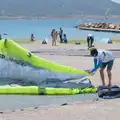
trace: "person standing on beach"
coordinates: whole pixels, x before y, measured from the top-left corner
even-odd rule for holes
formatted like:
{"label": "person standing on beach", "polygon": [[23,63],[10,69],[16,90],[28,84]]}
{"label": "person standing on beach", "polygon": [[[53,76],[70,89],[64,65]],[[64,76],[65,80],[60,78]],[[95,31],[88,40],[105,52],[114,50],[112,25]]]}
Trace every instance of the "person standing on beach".
{"label": "person standing on beach", "polygon": [[31,34],[31,41],[35,41],[35,37],[34,34]]}
{"label": "person standing on beach", "polygon": [[56,30],[55,37],[55,45],[57,45],[58,39],[58,32]]}
{"label": "person standing on beach", "polygon": [[8,34],[6,33],[3,34],[5,40],[9,39],[8,38]]}
{"label": "person standing on beach", "polygon": [[65,33],[63,36],[64,43],[67,43],[67,37]]}
{"label": "person standing on beach", "polygon": [[88,48],[93,47],[94,37],[92,34],[88,34],[87,39]]}
{"label": "person standing on beach", "polygon": [[102,85],[105,86],[105,82],[104,71],[107,66],[107,71],[109,82],[108,86],[111,86],[112,76],[112,75],[111,71],[113,66],[114,61],[114,57],[112,53],[110,51],[102,50],[98,50],[95,48],[93,48],[93,50],[92,48],[90,52],[91,56],[95,57],[94,58],[94,68],[93,69],[88,71],[90,74],[91,72],[91,74],[96,72],[99,67],[100,69],[100,74],[102,82]]}
{"label": "person standing on beach", "polygon": [[51,33],[52,41],[52,46],[56,45],[56,30],[54,28]]}
{"label": "person standing on beach", "polygon": [[61,27],[60,29],[59,34],[60,39],[60,43],[63,43],[63,37],[62,39],[63,35],[63,31]]}

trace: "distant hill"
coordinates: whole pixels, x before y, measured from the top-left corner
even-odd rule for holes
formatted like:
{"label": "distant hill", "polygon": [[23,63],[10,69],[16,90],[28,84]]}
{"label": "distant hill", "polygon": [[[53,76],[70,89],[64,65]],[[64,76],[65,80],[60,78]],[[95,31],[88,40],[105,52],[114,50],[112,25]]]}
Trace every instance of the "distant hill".
{"label": "distant hill", "polygon": [[83,15],[81,14],[90,15],[104,15],[107,8],[110,8],[110,14],[115,15],[120,15],[120,4],[115,3],[110,0],[0,0],[0,16],[5,15],[5,16],[9,15],[14,16],[44,16],[48,17],[51,16],[58,17],[62,17],[76,15]]}

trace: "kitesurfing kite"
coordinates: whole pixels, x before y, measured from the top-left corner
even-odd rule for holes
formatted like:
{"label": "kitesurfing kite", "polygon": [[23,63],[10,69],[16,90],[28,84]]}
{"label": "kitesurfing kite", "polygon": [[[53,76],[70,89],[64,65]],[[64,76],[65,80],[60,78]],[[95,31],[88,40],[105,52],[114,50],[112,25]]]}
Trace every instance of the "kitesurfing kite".
{"label": "kitesurfing kite", "polygon": [[105,19],[107,20],[111,9],[109,8],[107,8],[105,12]]}

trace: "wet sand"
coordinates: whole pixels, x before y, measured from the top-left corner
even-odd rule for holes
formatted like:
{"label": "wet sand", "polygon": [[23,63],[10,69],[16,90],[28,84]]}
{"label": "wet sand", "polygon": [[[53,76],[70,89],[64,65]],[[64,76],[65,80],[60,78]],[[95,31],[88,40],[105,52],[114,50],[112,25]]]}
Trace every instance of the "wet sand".
{"label": "wet sand", "polygon": [[73,104],[69,105],[62,106],[58,106],[42,108],[37,108],[37,107],[33,109],[34,108],[23,109],[19,109],[11,112],[1,113],[0,116],[1,120],[19,120],[23,119],[28,120],[119,120],[120,102],[120,100],[119,99],[115,99],[113,100],[107,100],[95,101],[91,101],[77,102]]}
{"label": "wet sand", "polygon": [[41,96],[37,95],[0,95],[0,112],[10,112],[17,109],[22,109],[38,107],[41,108],[47,107],[60,106],[63,104],[69,104],[73,103],[77,101],[94,100],[98,99],[98,98],[97,94],[81,94],[76,95],[56,95],[58,96],[52,95],[54,96],[50,95],[39,95]]}

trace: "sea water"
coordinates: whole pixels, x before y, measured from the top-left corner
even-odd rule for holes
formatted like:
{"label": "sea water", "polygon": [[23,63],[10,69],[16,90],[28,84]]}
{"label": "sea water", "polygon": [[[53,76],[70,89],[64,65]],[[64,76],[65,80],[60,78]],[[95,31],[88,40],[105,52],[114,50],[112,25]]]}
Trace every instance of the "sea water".
{"label": "sea water", "polygon": [[[120,35],[119,33],[103,32],[94,31],[82,30],[76,29],[74,26],[78,25],[84,22],[82,19],[34,19],[30,20],[19,19],[15,20],[0,20],[0,34],[2,34],[4,39],[5,37],[15,40],[13,39],[23,40],[21,39],[28,40],[30,39],[30,35],[32,32],[35,36],[37,40],[42,40],[47,37],[49,39],[51,39],[51,33],[52,29],[56,29],[59,33],[59,30],[60,26],[63,30],[65,34],[67,34],[68,41],[70,39],[77,39],[86,38],[86,36],[90,33],[94,35],[96,41],[103,41],[108,40],[105,38],[116,38],[120,37]],[[120,20],[87,20],[87,22],[117,22]],[[6,33],[5,35],[3,34]]]}

